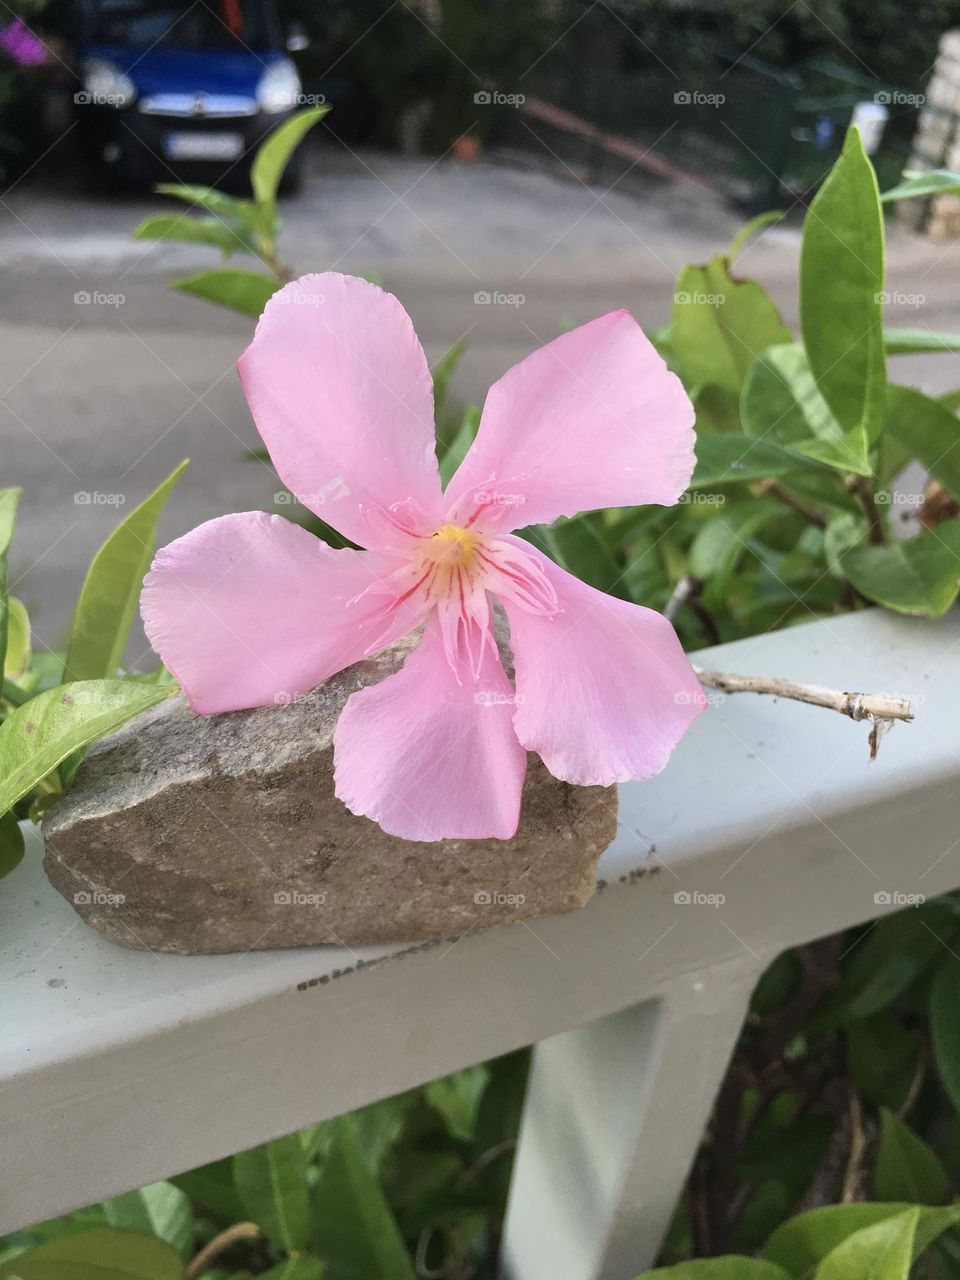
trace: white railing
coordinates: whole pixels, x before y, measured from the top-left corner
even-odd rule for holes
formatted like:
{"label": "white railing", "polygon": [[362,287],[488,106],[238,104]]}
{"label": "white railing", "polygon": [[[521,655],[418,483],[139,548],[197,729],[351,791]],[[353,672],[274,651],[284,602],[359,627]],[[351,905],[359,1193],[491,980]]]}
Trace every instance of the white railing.
{"label": "white railing", "polygon": [[918,705],[916,724],[896,727],[869,765],[865,726],[813,708],[740,695],[701,717],[659,779],[621,788],[621,831],[601,862],[604,890],[581,912],[427,946],[282,951],[236,956],[178,958],[124,950],[91,933],[43,880],[37,846],[0,889],[0,1234],[186,1169],[523,1045],[537,1043],[505,1233],[505,1272],[519,1280],[628,1280],[652,1261],[677,1199],[759,974],[779,951],[898,908],[899,895],[934,895],[960,885],[960,615],[932,624],[869,611],[715,649],[704,665],[911,696]]}

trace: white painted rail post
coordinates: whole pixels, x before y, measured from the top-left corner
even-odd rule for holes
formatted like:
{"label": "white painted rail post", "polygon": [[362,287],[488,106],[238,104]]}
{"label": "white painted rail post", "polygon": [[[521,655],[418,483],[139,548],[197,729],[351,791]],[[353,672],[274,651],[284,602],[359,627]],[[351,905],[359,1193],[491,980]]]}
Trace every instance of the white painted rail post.
{"label": "white painted rail post", "polygon": [[503,1270],[513,1280],[631,1280],[654,1261],[676,1205],[746,1013],[751,993],[766,963],[750,958],[674,980],[660,997],[547,1039],[535,1049],[504,1235]]}

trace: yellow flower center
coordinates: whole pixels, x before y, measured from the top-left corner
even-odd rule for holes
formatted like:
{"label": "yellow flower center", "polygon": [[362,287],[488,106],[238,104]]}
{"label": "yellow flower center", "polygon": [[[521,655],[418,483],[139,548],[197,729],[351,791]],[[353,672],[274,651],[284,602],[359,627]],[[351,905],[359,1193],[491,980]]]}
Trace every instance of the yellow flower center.
{"label": "yellow flower center", "polygon": [[445,594],[455,588],[469,585],[473,574],[479,567],[477,563],[477,550],[481,543],[481,536],[454,524],[446,524],[439,528],[433,535],[422,542],[417,559],[419,569],[429,573],[427,588],[431,595]]}

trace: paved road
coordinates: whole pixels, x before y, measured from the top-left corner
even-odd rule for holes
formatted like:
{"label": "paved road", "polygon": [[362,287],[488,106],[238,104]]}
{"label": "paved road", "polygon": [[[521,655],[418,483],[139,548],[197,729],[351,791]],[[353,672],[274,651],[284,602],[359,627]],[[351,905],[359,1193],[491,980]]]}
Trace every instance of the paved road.
{"label": "paved road", "polygon": [[[160,203],[152,197],[104,200],[83,193],[66,154],[52,156],[0,202],[0,484],[22,483],[25,493],[12,572],[44,643],[55,644],[69,618],[86,562],[118,516],[116,506],[74,503],[75,493],[123,494],[128,509],[185,455],[193,463],[170,503],[160,534],[165,540],[223,511],[271,506],[276,485],[269,469],[242,456],[258,442],[234,372],[234,361],[251,334],[252,323],[166,290],[167,279],[214,263],[206,250],[132,242],[129,232]],[[648,327],[665,321],[678,267],[726,245],[739,220],[700,192],[661,187],[644,196],[584,187],[549,175],[484,163],[472,166],[372,154],[354,155],[328,143],[311,150],[304,192],[284,207],[283,256],[298,270],[376,271],[409,309],[432,360],[463,336],[471,344],[456,384],[462,398],[481,399],[486,386],[512,363],[569,325],[625,305]],[[903,296],[894,323],[918,322],[909,294],[924,295],[923,324],[957,328],[950,312],[960,278],[960,249],[901,238],[893,245],[891,286]],[[789,321],[795,318],[796,227],[768,230],[741,262],[769,286]],[[902,377],[940,390],[960,383],[956,357],[902,362]],[[522,305],[477,305],[473,296],[481,291],[523,295]],[[79,292],[123,296],[118,305],[74,303]]]}

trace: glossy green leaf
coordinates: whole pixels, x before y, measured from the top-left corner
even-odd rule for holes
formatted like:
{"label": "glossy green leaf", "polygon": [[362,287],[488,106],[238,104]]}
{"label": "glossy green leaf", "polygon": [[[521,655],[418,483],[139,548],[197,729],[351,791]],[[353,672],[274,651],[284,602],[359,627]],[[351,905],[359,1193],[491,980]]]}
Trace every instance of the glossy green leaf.
{"label": "glossy green leaf", "polygon": [[880,1114],[880,1135],[873,1172],[874,1188],[878,1199],[893,1201],[900,1200],[927,1205],[942,1205],[949,1193],[949,1179],[940,1159],[927,1143],[916,1134],[892,1111],[884,1106]]}
{"label": "glossy green leaf", "polygon": [[8,554],[15,526],[17,507],[22,490],[18,488],[0,488],[0,674],[4,672],[8,627]]}
{"label": "glossy green leaf", "polygon": [[800,267],[800,319],[805,351],[817,386],[844,433],[863,430],[869,441],[876,439],[883,428],[886,378],[882,328],[882,294],[884,287],[884,226],[875,173],[863,147],[858,128],[849,128],[841,155],[817,194],[805,218]]}
{"label": "glossy green leaf", "polygon": [[0,813],[8,810],[72,753],[116,728],[130,718],[166,699],[177,686],[146,685],[139,682],[117,679],[87,681],[64,685],[42,693],[14,711],[0,726]]}
{"label": "glossy green leaf", "polygon": [[789,1273],[771,1262],[743,1256],[726,1256],[709,1259],[690,1260],[671,1266],[643,1272],[639,1280],[789,1280]]}
{"label": "glossy green leaf", "polygon": [[887,355],[919,354],[956,351],[960,349],[960,334],[936,332],[925,329],[909,329],[887,328],[884,332],[884,344]]}
{"label": "glossy green leaf", "polygon": [[730,263],[734,263],[749,241],[757,232],[782,220],[784,216],[783,210],[770,210],[758,214],[749,220],[734,236],[726,255]]}
{"label": "glossy green leaf", "polygon": [[956,600],[960,583],[960,520],[947,522],[908,540],[884,546],[856,548],[842,557],[841,566],[852,585],[867,598],[897,612],[928,617],[941,617]]}
{"label": "glossy green leaf", "polygon": [[12,596],[7,599],[7,643],[5,660],[2,671],[3,678],[18,682],[28,671],[32,655],[31,642],[31,627],[28,613],[22,602]]}
{"label": "glossy green leaf", "polygon": [[225,267],[205,271],[172,283],[170,288],[258,319],[266,304],[282,283],[275,277],[247,269]]}
{"label": "glossy green leaf", "polygon": [[14,870],[23,858],[25,849],[23,836],[18,822],[15,815],[11,810],[0,815],[0,880]]}
{"label": "glossy green leaf", "polygon": [[939,482],[955,499],[960,500],[960,420],[941,401],[931,398],[912,388],[903,386],[889,386],[888,391],[888,409],[887,432]]}
{"label": "glossy green leaf", "polygon": [[213,216],[197,217],[186,214],[158,214],[147,217],[133,233],[133,238],[140,240],[163,241],[208,245],[219,249],[226,255],[238,252],[255,253],[256,247],[250,233],[243,228],[234,226],[219,217]]}
{"label": "glossy green leaf", "polygon": [[944,393],[937,398],[939,403],[944,405],[953,412],[960,411],[960,389]]}
{"label": "glossy green leaf", "polygon": [[112,677],[120,665],[131,625],[136,613],[144,576],[155,554],[157,522],[171,492],[188,464],[184,461],[138,506],[114,530],[96,553],[86,576],[73,618],[64,673],[65,681]]}
{"label": "glossy green leaf", "polygon": [[168,1244],[149,1235],[110,1228],[96,1228],[50,1240],[0,1265],[0,1277],[10,1276],[22,1280],[182,1280],[185,1265],[179,1253]]}
{"label": "glossy green leaf", "polygon": [[817,386],[802,347],[796,343],[771,348],[752,367],[745,382],[741,399],[741,413],[744,433],[840,470],[865,475],[872,475],[869,453],[869,442],[863,429],[858,427],[846,432],[829,407]]}
{"label": "glossy green leaf", "polygon": [[689,490],[701,490],[728,483],[778,477],[805,470],[817,469],[820,464],[769,441],[755,436],[726,433],[704,433],[698,435],[696,447],[697,464],[689,486]]}
{"label": "glossy green leaf", "polygon": [[449,1132],[455,1137],[468,1142],[473,1138],[476,1125],[479,1105],[489,1079],[487,1068],[482,1063],[428,1084],[425,1089],[425,1098],[443,1117]]}
{"label": "glossy green leaf", "polygon": [[733,278],[727,258],[717,257],[704,266],[689,265],[681,272],[674,295],[671,330],[671,344],[675,365],[688,386],[712,385],[739,395],[747,370],[767,347],[792,341],[792,334],[782,321],[776,307],[760,285],[753,281]]}
{"label": "glossy green leaf", "polygon": [[297,112],[271,133],[258,149],[251,170],[251,181],[255,200],[259,206],[273,205],[283,173],[294,151],[311,127],[327,114],[330,106],[322,105]]}
{"label": "glossy green leaf", "polygon": [[856,512],[840,511],[830,516],[824,535],[824,555],[831,574],[837,577],[845,578],[842,563],[843,556],[866,541],[868,530],[868,526],[865,517]]}
{"label": "glossy green leaf", "polygon": [[238,1154],[233,1159],[233,1173],[235,1184],[248,1216],[257,1224],[266,1236],[289,1252],[304,1250],[307,1244],[310,1230],[310,1213],[306,1156],[298,1134],[294,1133]]}
{"label": "glossy green leaf", "polygon": [[313,1251],[330,1263],[361,1276],[375,1277],[379,1280],[417,1280],[416,1272],[393,1215],[377,1182],[361,1154],[353,1118],[345,1115],[339,1119],[315,1192]]}
{"label": "glossy green leaf", "polygon": [[195,1244],[195,1228],[193,1212],[188,1196],[171,1182],[161,1181],[104,1201],[102,1207],[107,1222],[110,1226],[143,1232],[164,1241],[187,1256]]}
{"label": "glossy green leaf", "polygon": [[883,202],[888,202],[940,194],[960,194],[960,174],[948,170],[937,169],[905,175],[903,180],[896,186],[883,193],[881,197]]}
{"label": "glossy green leaf", "polygon": [[452,379],[468,346],[466,340],[461,339],[452,346],[432,367],[432,373],[434,388],[434,402],[435,416],[439,420],[447,405]]}
{"label": "glossy green leaf", "polygon": [[476,436],[480,421],[481,411],[475,406],[469,405],[465,407],[459,428],[447,447],[441,453],[439,464],[442,483],[447,486],[466,455]]}
{"label": "glossy green leaf", "polygon": [[[820,1262],[854,1234],[913,1210],[913,1206],[903,1203],[864,1202],[842,1205],[828,1206],[797,1215],[783,1223],[770,1237],[764,1249],[765,1256],[783,1267],[793,1277],[805,1279],[812,1275]],[[912,1255],[917,1258],[942,1233],[960,1222],[960,1204],[938,1208],[920,1207]],[[851,1272],[850,1279],[863,1280],[868,1273]]]}
{"label": "glossy green leaf", "polygon": [[815,1280],[907,1280],[913,1259],[914,1241],[920,1212],[918,1208],[910,1208],[854,1233],[829,1253],[816,1269]]}
{"label": "glossy green leaf", "polygon": [[232,1158],[226,1158],[208,1164],[174,1177],[170,1180],[201,1206],[228,1220],[241,1221],[245,1216],[245,1211],[234,1182]]}
{"label": "glossy green leaf", "polygon": [[750,539],[766,520],[781,514],[782,509],[771,501],[756,499],[721,507],[713,518],[703,525],[694,539],[690,549],[690,567],[693,574],[706,580],[719,576],[726,576],[749,549]]}
{"label": "glossy green leaf", "polygon": [[956,1111],[960,1116],[960,965],[952,958],[948,958],[939,968],[931,985],[929,1009],[930,1029],[934,1058],[939,1079],[951,1100]]}

